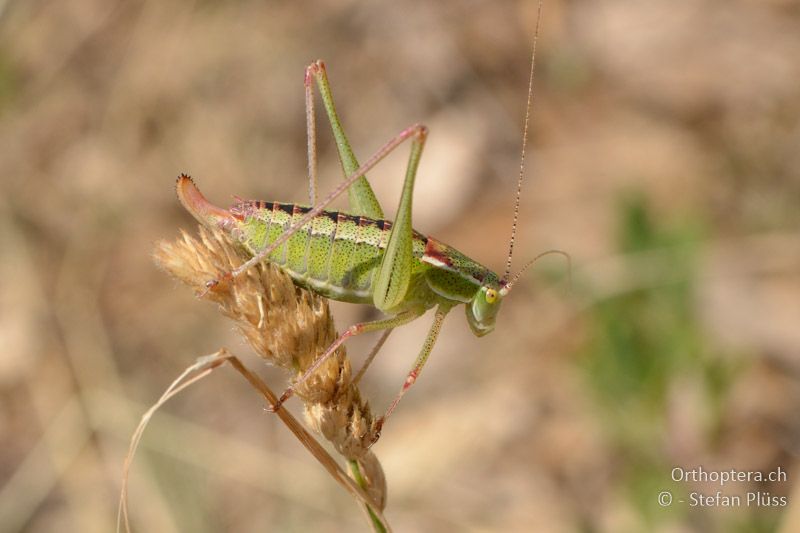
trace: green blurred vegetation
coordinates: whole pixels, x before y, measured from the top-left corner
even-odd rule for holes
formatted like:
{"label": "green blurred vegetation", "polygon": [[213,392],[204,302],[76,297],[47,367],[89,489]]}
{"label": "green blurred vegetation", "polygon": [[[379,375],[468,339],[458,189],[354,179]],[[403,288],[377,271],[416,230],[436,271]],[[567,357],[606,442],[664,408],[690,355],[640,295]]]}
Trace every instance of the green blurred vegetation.
{"label": "green blurred vegetation", "polygon": [[[676,522],[681,511],[674,509],[667,513],[652,496],[662,490],[671,490],[676,496],[686,491],[686,485],[670,481],[670,470],[677,465],[665,447],[671,430],[669,418],[671,396],[675,394],[675,385],[686,378],[699,385],[710,414],[704,437],[713,447],[723,421],[723,408],[732,384],[747,370],[747,363],[733,354],[721,354],[702,327],[697,313],[698,255],[706,242],[703,222],[696,219],[688,219],[678,224],[660,223],[642,192],[628,192],[619,200],[617,246],[632,282],[625,290],[596,302],[587,315],[587,341],[582,350],[582,369],[595,397],[605,430],[618,458],[617,488],[623,491],[652,528],[663,522]],[[683,508],[683,512],[708,515],[692,519],[714,523],[725,531],[772,532],[777,524],[778,514],[743,510],[723,515],[710,508]],[[642,258],[658,263],[649,276],[643,276]]]}
{"label": "green blurred vegetation", "polygon": [[[699,330],[692,301],[694,294],[696,248],[701,245],[697,224],[676,228],[661,228],[653,219],[644,197],[639,194],[629,194],[620,203],[618,247],[633,283],[624,292],[597,302],[592,308],[589,329],[590,341],[586,347],[585,372],[599,397],[612,415],[613,426],[621,425],[624,434],[635,436],[638,432],[627,431],[663,412],[668,386],[678,374],[700,374],[709,385],[709,390],[723,392],[726,373],[715,360],[709,358],[703,332]],[[658,268],[654,276],[642,277],[640,265],[634,263],[645,254],[657,255]],[[651,431],[647,431],[642,437],[645,441],[627,443],[638,449],[649,443]]]}

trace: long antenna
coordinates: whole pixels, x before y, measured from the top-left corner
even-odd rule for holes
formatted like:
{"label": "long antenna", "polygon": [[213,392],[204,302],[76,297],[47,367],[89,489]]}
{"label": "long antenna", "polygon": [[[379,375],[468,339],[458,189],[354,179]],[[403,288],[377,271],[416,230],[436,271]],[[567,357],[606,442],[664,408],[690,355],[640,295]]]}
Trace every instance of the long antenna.
{"label": "long antenna", "polygon": [[532,46],[531,59],[528,90],[521,151],[519,174],[518,179],[514,212],[506,269],[502,279],[508,281],[511,271],[512,259],[519,214],[521,192],[524,174],[525,156],[533,96],[533,86],[534,78],[536,49],[538,38],[543,5],[543,0],[539,0],[538,5],[537,18]]}
{"label": "long antenna", "polygon": [[539,254],[531,260],[510,280],[509,279],[500,291],[507,294],[513,286],[520,278],[525,271],[536,262],[543,257],[547,255],[556,254],[563,256],[566,260],[568,269],[568,286],[572,288],[572,263],[571,256],[566,252],[556,249],[551,249]]}

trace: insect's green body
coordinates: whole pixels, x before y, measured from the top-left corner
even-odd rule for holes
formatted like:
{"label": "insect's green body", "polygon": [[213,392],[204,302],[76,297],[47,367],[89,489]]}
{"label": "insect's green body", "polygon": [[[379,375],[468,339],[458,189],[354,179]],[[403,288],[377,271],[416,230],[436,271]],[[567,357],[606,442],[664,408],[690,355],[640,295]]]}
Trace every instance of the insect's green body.
{"label": "insect's green body", "polygon": [[[353,303],[372,304],[374,282],[389,239],[392,222],[338,212],[324,211],[302,227],[283,244],[270,254],[269,259],[288,273],[296,283],[328,298]],[[412,239],[411,279],[406,297],[399,307],[386,311],[392,315],[412,307],[432,308],[443,298],[458,303],[471,301],[484,283],[498,280],[496,274],[451,247],[413,231]],[[298,205],[256,201],[238,203],[231,210],[238,223],[233,231],[240,236],[240,240],[254,255],[264,249],[310,211],[309,207]]]}

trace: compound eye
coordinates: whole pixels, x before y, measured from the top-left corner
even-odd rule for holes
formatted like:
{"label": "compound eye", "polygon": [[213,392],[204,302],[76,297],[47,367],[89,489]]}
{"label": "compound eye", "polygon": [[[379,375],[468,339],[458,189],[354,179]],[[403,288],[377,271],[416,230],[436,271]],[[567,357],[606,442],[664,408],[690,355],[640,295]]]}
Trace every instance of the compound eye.
{"label": "compound eye", "polygon": [[485,298],[487,302],[491,304],[495,302],[497,298],[497,292],[493,289],[487,289]]}

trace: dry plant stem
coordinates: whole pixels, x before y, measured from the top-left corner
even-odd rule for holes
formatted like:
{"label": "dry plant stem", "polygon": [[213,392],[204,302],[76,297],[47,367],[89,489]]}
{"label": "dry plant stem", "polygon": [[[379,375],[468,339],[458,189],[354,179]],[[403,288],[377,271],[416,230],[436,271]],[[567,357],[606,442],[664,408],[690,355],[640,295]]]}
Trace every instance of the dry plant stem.
{"label": "dry plant stem", "polygon": [[[368,517],[373,523],[378,531],[390,531],[388,524],[382,514],[381,509],[365,491],[369,488],[369,481],[364,478],[361,472],[360,463],[353,459],[349,460],[355,481],[349,477],[311,434],[307,432],[297,420],[285,409],[281,409],[276,413],[289,429],[339,484],[354,495],[363,505]],[[228,355],[223,349],[225,356],[233,367],[248,380],[248,382],[264,396],[269,406],[273,405],[277,402],[277,397],[260,378],[247,369],[237,357]]]}
{"label": "dry plant stem", "polygon": [[[288,275],[266,261],[244,272],[233,281],[221,284],[210,291],[206,290],[206,281],[224,272],[235,270],[250,257],[222,233],[201,227],[198,238],[193,238],[184,232],[176,242],[158,242],[154,254],[155,262],[170,274],[194,288],[201,298],[217,302],[222,313],[233,319],[245,339],[259,355],[269,362],[293,373],[293,380],[303,374],[338,336],[325,299],[295,286]],[[339,453],[349,461],[354,461],[366,485],[362,486],[380,511],[385,505],[386,488],[382,468],[369,447],[376,438],[377,427],[376,420],[351,379],[350,363],[342,346],[310,378],[297,386],[296,394],[303,402],[307,421],[313,429],[329,440]]]}
{"label": "dry plant stem", "polygon": [[[127,490],[130,466],[145,429],[152,416],[163,404],[186,388],[207,376],[215,369],[227,362],[237,370],[264,397],[268,404],[276,402],[276,396],[261,379],[246,368],[237,357],[223,349],[216,353],[200,358],[183,372],[168,388],[162,396],[143,416],[132,438],[123,468],[123,480],[118,511],[117,532],[124,523],[125,532],[130,532],[127,504]],[[373,522],[379,531],[389,531],[388,525],[378,507],[361,488],[362,480],[358,478],[358,484],[347,476],[335,461],[286,409],[277,414],[290,430],[340,485],[362,503],[369,519]]]}

